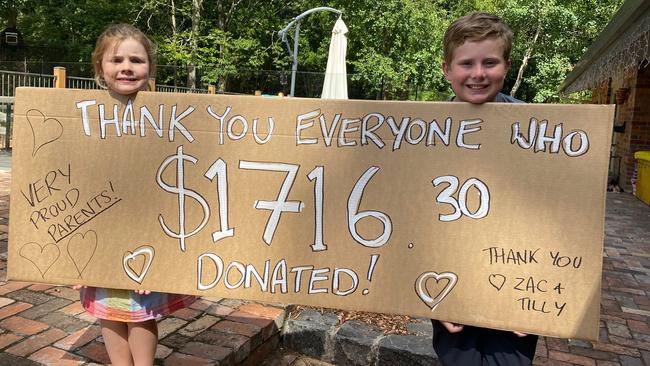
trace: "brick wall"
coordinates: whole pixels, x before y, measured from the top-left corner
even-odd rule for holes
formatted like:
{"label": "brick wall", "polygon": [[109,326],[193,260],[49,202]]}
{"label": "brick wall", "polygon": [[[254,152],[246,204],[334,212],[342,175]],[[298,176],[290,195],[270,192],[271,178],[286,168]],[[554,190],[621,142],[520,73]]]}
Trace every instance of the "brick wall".
{"label": "brick wall", "polygon": [[[623,157],[625,153],[621,147],[629,145],[629,138],[622,133],[614,133],[612,137],[612,143],[613,147],[610,156],[609,165],[610,179],[618,179],[618,181],[625,180],[621,178],[627,173],[623,166]],[[615,99],[614,96],[615,90],[622,86],[623,80],[613,80],[609,78],[592,89],[592,93],[591,104],[613,104]],[[630,111],[625,109],[625,106],[618,106],[615,117],[614,126],[620,126],[630,117]],[[631,189],[630,186],[627,188],[620,181],[618,185],[625,189]]]}
{"label": "brick wall", "polygon": [[[619,126],[625,123],[625,129],[623,133],[614,133],[613,142],[614,146],[613,155],[620,157],[620,169],[617,165],[609,169],[620,171],[619,184],[625,191],[631,192],[631,180],[634,168],[634,152],[642,150],[650,150],[650,67],[646,67],[635,72],[628,74],[621,80],[608,81],[598,86],[592,90],[592,103],[601,103],[608,104],[614,102],[614,97],[616,90],[622,87],[629,87],[629,93],[624,103],[618,105],[614,125]],[[619,164],[618,159],[612,159],[611,164]]]}
{"label": "brick wall", "polygon": [[611,96],[612,91],[611,82],[611,78],[610,78],[599,85],[592,90],[592,94],[591,103],[594,104],[609,104]]}
{"label": "brick wall", "polygon": [[616,126],[625,123],[625,129],[624,133],[620,134],[616,137],[616,143],[615,154],[620,157],[620,169],[619,184],[626,192],[631,192],[631,180],[634,168],[633,151],[630,150],[630,142],[634,120],[634,113],[637,97],[637,74],[627,75],[622,84],[630,88],[627,98],[623,104],[616,105],[618,109],[617,114]]}
{"label": "brick wall", "polygon": [[636,105],[634,111],[633,123],[631,132],[630,145],[630,149],[632,153],[636,151],[645,150],[650,150],[650,67],[646,67],[638,71],[638,76],[636,86],[636,91],[635,95]]}

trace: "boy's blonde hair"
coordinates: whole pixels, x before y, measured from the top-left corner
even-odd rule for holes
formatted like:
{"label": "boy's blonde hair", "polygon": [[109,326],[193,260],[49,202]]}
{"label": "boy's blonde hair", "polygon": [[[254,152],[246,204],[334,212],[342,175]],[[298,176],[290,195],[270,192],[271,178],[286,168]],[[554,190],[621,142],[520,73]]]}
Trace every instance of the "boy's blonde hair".
{"label": "boy's blonde hair", "polygon": [[481,41],[487,39],[497,39],[501,41],[503,49],[503,56],[506,61],[510,59],[510,54],[512,46],[513,32],[498,16],[487,13],[475,12],[459,18],[448,27],[443,38],[443,49],[444,59],[447,64],[451,63],[455,49],[464,44],[466,40],[473,41]]}
{"label": "boy's blonde hair", "polygon": [[113,46],[117,47],[117,45],[126,39],[131,38],[142,44],[146,51],[149,65],[149,78],[155,77],[156,67],[156,51],[154,43],[145,35],[140,30],[133,26],[128,24],[114,24],[107,27],[98,38],[91,58],[94,70],[94,77],[97,84],[104,88],[107,87],[102,76],[102,57],[109,47]]}

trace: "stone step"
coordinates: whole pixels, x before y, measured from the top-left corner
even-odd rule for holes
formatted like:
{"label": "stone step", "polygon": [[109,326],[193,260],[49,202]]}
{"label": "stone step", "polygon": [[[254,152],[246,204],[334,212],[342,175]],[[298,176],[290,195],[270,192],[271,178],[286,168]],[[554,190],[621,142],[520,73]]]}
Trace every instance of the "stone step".
{"label": "stone step", "polygon": [[[168,331],[168,335],[160,338],[160,344],[171,349],[170,355],[162,360],[164,365],[208,364],[253,366],[258,365],[278,348],[280,341],[280,331],[286,316],[285,305],[270,305],[231,299],[201,298],[189,308],[177,311],[159,323],[159,332]],[[170,329],[165,329],[164,322],[170,323]],[[178,322],[180,318],[185,322]]]}
{"label": "stone step", "polygon": [[432,346],[432,327],[429,319],[416,319],[407,325],[409,335],[386,335],[378,328],[357,320],[350,320],[339,326],[337,316],[332,312],[323,313],[312,309],[303,309],[296,318],[287,318],[282,329],[282,340],[283,346],[305,355],[338,365],[380,366],[397,365],[420,365],[425,366],[440,365]]}

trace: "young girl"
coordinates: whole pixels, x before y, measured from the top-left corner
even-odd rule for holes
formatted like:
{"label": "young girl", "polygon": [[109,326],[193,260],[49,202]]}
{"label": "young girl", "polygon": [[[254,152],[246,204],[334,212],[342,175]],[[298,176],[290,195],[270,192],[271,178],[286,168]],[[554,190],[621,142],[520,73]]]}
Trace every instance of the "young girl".
{"label": "young girl", "polygon": [[[158,333],[156,319],[189,305],[196,299],[192,296],[150,292],[142,290],[137,291],[75,286],[80,291],[81,303],[87,312],[100,319],[101,331],[108,354],[113,365],[153,365],[158,338]],[[112,93],[124,96],[131,96],[142,90],[147,90],[149,78],[155,73],[155,53],[153,44],[139,29],[126,24],[116,24],[108,27],[99,37],[92,55],[92,60],[97,83]]]}

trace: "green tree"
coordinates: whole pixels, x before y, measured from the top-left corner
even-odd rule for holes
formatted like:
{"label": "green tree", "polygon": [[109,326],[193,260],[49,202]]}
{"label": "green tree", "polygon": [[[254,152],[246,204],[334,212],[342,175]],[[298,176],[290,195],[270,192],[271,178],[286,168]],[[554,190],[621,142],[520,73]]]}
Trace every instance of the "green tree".
{"label": "green tree", "polygon": [[512,87],[510,94],[528,101],[541,102],[557,97],[559,87],[566,76],[607,23],[623,1],[615,0],[607,2],[591,0],[548,0],[544,2],[532,2],[521,0],[512,0],[499,12],[515,32],[515,38],[512,57],[515,77],[510,76],[509,83]]}
{"label": "green tree", "polygon": [[399,99],[410,99],[412,90],[438,88],[444,85],[440,68],[441,60],[441,42],[445,21],[435,3],[417,0],[395,1],[384,1],[380,6],[370,6],[371,2],[367,2],[365,8],[358,8],[357,24],[350,29],[358,31],[360,37],[352,43],[351,61],[355,79],[363,81],[368,91],[380,98]]}
{"label": "green tree", "polygon": [[[278,83],[278,75],[285,75],[292,63],[287,51],[276,33],[301,12],[319,6],[329,6],[343,11],[343,18],[349,28],[347,62],[350,77],[349,94],[355,98],[417,99],[441,99],[451,91],[440,70],[442,36],[448,24],[459,16],[472,11],[485,11],[500,14],[515,32],[511,71],[506,80],[506,90],[525,101],[543,101],[555,98],[561,82],[618,9],[623,0],[548,0],[543,2],[523,0],[331,0],[327,1],[305,0],[214,0],[80,0],[74,1],[0,0],[0,20],[6,25],[16,22],[31,52],[25,58],[88,62],[97,36],[109,23],[124,22],[138,26],[159,45],[159,82],[182,84],[195,66],[199,72],[188,81],[201,80],[200,86],[216,84],[223,90],[255,88],[251,83]],[[315,13],[301,21],[299,52],[299,70],[321,78],[326,66],[331,31],[336,18],[332,13]],[[311,89],[317,89],[323,80],[316,78]],[[266,77],[256,77],[262,69]]]}
{"label": "green tree", "polygon": [[[371,0],[358,0],[353,2],[345,1],[329,1],[327,5],[343,11],[343,19],[348,27],[348,71],[354,84],[350,91],[350,95],[363,98],[388,99],[411,99],[415,97],[416,91],[446,89],[440,69],[441,57],[441,38],[445,25],[444,12],[436,2],[421,0],[386,0],[378,2]],[[331,15],[321,15],[321,20],[310,20],[301,36],[299,63],[302,69],[324,72],[326,64],[331,30],[334,23]]]}
{"label": "green tree", "polygon": [[133,17],[132,0],[103,0],[76,2],[60,0],[54,0],[45,2],[34,0],[21,0],[16,2],[7,1],[15,12],[19,27],[25,39],[26,46],[34,49],[43,48],[49,48],[58,50],[58,52],[49,54],[43,51],[44,56],[56,56],[59,61],[73,61],[88,62],[97,37],[106,26],[111,23],[127,21]]}
{"label": "green tree", "polygon": [[[220,90],[226,90],[228,78],[238,74],[243,69],[256,69],[261,67],[272,57],[269,50],[273,48],[270,44],[263,44],[268,38],[268,30],[262,27],[256,27],[255,23],[265,24],[273,21],[275,12],[269,10],[278,5],[278,1],[232,0],[223,0],[212,2],[194,0],[177,2],[173,8],[168,5],[162,6],[156,1],[150,1],[148,5],[149,13],[146,24],[157,34],[156,40],[159,45],[159,55],[162,62],[177,65],[182,65],[188,68],[188,86],[195,87],[196,69],[202,70],[201,81],[203,86],[210,84],[217,84]],[[170,80],[171,74],[162,75],[162,80]],[[174,26],[169,29],[168,25],[171,22]],[[271,30],[276,33],[279,28]]]}

